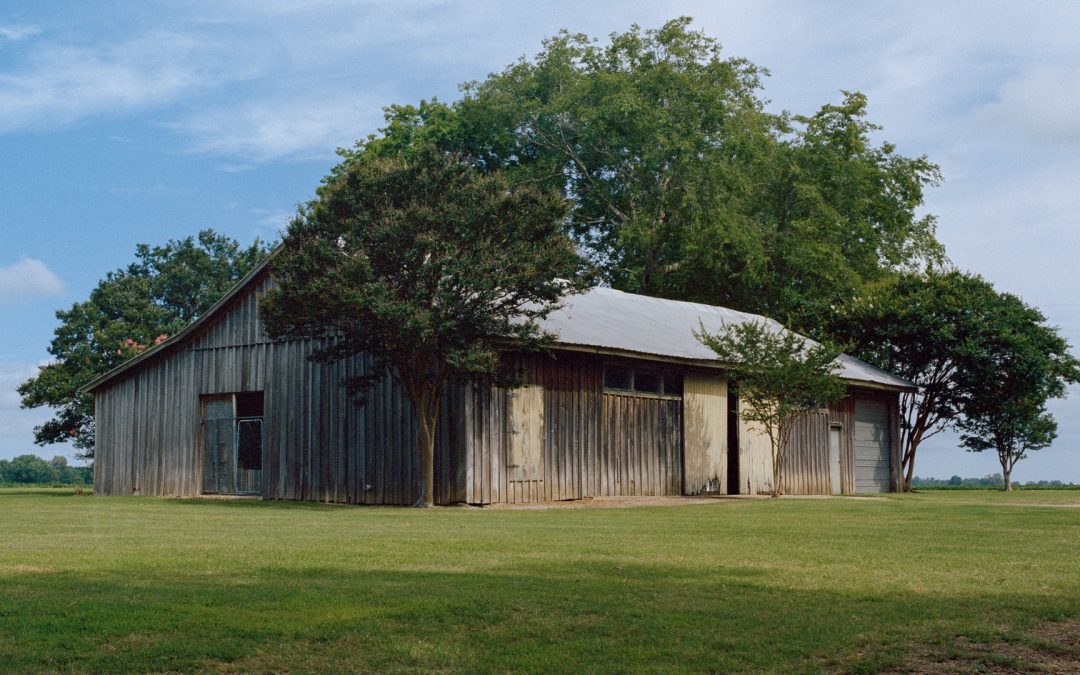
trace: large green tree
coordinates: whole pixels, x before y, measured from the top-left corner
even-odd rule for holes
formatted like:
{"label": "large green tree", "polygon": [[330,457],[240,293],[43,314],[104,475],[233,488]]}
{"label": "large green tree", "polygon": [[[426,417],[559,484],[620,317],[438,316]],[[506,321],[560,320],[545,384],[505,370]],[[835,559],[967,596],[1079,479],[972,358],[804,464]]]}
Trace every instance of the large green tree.
{"label": "large green tree", "polygon": [[938,180],[938,168],[923,157],[905,158],[890,144],[871,140],[878,128],[867,119],[866,97],[854,92],[808,116],[769,113],[763,95],[763,69],[741,58],[724,58],[717,41],[690,28],[690,20],[682,17],[653,30],[631,29],[602,44],[583,35],[563,32],[548,40],[534,59],[523,59],[481,81],[465,84],[463,97],[452,105],[433,101],[389,107],[383,132],[358,144],[352,153],[396,154],[421,141],[473,155],[481,168],[511,172],[521,179],[564,192],[571,204],[570,230],[614,287],[634,292],[713,303],[770,315],[797,329],[813,326],[866,283],[894,269],[919,268],[943,258],[932,217],[919,214],[924,188]]}
{"label": "large green tree", "polygon": [[972,394],[964,403],[961,417],[956,424],[964,447],[973,452],[993,450],[997,453],[1007,492],[1012,490],[1011,473],[1016,464],[1027,457],[1028,453],[1050,445],[1056,436],[1057,424],[1045,407],[1048,400],[1066,396],[1067,385],[1080,381],[1080,362],[1071,355],[1068,342],[1049,326],[1041,313],[1011,294],[1001,294],[990,324],[994,330],[985,342],[983,351],[972,378]]}
{"label": "large green tree", "polygon": [[715,333],[709,333],[703,328],[694,334],[705,345],[711,349],[728,369],[732,380],[737,382],[740,400],[744,403],[739,417],[760,429],[770,441],[773,477],[772,482],[773,498],[783,493],[789,440],[796,425],[807,413],[818,410],[843,396],[846,387],[835,372],[840,368],[836,361],[842,350],[833,345],[813,342],[778,325],[760,321],[725,326]]}
{"label": "large green tree", "polygon": [[205,311],[231,287],[267,256],[269,248],[258,241],[245,248],[234,240],[208,229],[193,237],[167,242],[164,246],[136,245],[134,263],[107,274],[91,292],[88,299],[56,313],[59,322],[49,347],[52,360],[18,388],[25,408],[50,407],[55,416],[35,429],[35,441],[40,444],[71,442],[86,459],[93,456],[94,433],[93,398],[78,391],[80,387],[169,335],[174,334]]}
{"label": "large green tree", "polygon": [[584,288],[583,261],[563,230],[567,207],[561,195],[526,184],[512,184],[501,173],[478,173],[472,160],[432,148],[412,146],[399,157],[351,156],[328,176],[314,201],[305,206],[290,224],[280,252],[272,262],[279,287],[264,296],[261,309],[269,334],[274,338],[323,340],[313,358],[333,362],[365,353],[376,362],[371,375],[349,383],[360,393],[375,380],[388,375],[400,385],[414,407],[417,426],[418,506],[433,504],[433,453],[440,398],[451,378],[494,378],[499,374],[500,354],[505,349],[537,348],[549,339],[537,322],[557,307],[562,295]]}
{"label": "large green tree", "polygon": [[830,332],[851,345],[850,350],[858,357],[915,383],[917,390],[900,395],[900,440],[904,491],[910,491],[918,448],[925,440],[964,421],[969,416],[986,415],[995,406],[1006,406],[1025,396],[1015,363],[1026,362],[1046,387],[1037,409],[1045,399],[1065,393],[1060,383],[1074,376],[1076,366],[1066,341],[1045,322],[1045,317],[1013,295],[1001,293],[980,276],[951,270],[896,275],[868,288],[860,296],[843,307]]}

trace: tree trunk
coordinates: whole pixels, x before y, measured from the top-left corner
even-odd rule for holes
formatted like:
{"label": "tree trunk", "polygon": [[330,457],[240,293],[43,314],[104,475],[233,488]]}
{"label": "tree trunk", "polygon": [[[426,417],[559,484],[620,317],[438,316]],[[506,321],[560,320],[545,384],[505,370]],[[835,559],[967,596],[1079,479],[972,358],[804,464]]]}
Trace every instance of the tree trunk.
{"label": "tree trunk", "polygon": [[419,497],[413,506],[417,507],[428,508],[434,506],[433,493],[433,460],[434,450],[436,415],[429,414],[426,410],[420,410],[418,416],[419,433],[417,435],[418,467],[418,489]]}
{"label": "tree trunk", "polygon": [[1013,491],[1011,479],[1011,467],[1005,458],[999,460],[1003,470],[1004,484],[1004,489],[1007,493]]}
{"label": "tree trunk", "polygon": [[902,492],[909,493],[912,491],[913,474],[914,470],[916,452],[919,444],[917,440],[909,439],[910,447],[909,451],[901,448],[902,466],[904,473],[901,489]]}
{"label": "tree trunk", "polygon": [[773,447],[773,473],[772,498],[777,498],[782,494],[783,460],[782,452],[784,448],[778,445]]}

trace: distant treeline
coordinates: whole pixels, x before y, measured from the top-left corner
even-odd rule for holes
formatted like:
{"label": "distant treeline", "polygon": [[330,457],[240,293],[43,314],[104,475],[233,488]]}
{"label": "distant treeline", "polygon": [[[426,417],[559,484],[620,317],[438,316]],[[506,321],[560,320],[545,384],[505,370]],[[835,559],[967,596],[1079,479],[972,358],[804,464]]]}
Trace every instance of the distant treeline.
{"label": "distant treeline", "polygon": [[66,456],[55,456],[50,461],[29,453],[10,460],[0,459],[0,485],[25,485],[29,484],[42,485],[88,485],[93,483],[93,466],[78,467],[69,465]]}
{"label": "distant treeline", "polygon": [[[1004,480],[1001,473],[987,474],[980,478],[966,478],[956,475],[948,479],[913,477],[912,488],[935,489],[999,489],[1004,487]],[[1059,480],[1042,480],[1023,483],[1015,482],[1012,487],[1026,489],[1080,489],[1080,485],[1069,483],[1065,483]]]}

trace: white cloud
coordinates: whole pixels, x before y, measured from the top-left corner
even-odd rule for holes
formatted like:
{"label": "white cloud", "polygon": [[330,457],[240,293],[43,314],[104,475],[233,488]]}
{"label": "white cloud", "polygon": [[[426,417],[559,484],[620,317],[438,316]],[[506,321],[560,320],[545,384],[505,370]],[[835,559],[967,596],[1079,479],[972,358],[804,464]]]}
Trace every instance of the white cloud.
{"label": "white cloud", "polygon": [[[0,361],[0,458],[8,458],[27,453],[45,454],[33,444],[33,428],[45,421],[51,416],[51,412],[45,409],[25,410],[20,407],[20,397],[17,391],[17,387],[38,372],[39,364],[11,361]],[[67,448],[58,446],[56,450],[47,455],[62,454]]]}
{"label": "white cloud", "polygon": [[321,159],[332,157],[335,148],[351,146],[356,140],[377,128],[382,122],[382,103],[364,95],[339,94],[324,96],[308,92],[295,101],[270,98],[245,102],[233,107],[222,107],[197,113],[170,126],[192,138],[193,152],[245,158],[257,161],[316,158]]}
{"label": "white cloud", "polygon": [[39,34],[43,31],[40,27],[31,25],[8,25],[6,26],[0,26],[0,39],[14,42]]}
{"label": "white cloud", "polygon": [[275,208],[251,208],[250,213],[256,217],[255,221],[257,225],[256,234],[265,241],[271,241],[279,239],[284,235],[291,220],[296,216],[296,209],[286,210]]}
{"label": "white cloud", "polygon": [[1017,74],[1003,83],[998,91],[998,100],[986,106],[978,113],[986,123],[1015,132],[1023,133],[1027,138],[1042,143],[1063,144],[1077,144],[1080,139],[1080,64],[1058,65],[1047,65],[1039,64]]}
{"label": "white cloud", "polygon": [[63,293],[63,282],[41,261],[36,259],[24,257],[18,261],[4,267],[0,267],[0,303],[4,304],[19,301],[35,296],[54,296]]}
{"label": "white cloud", "polygon": [[241,173],[249,171],[255,168],[255,165],[246,163],[221,163],[215,164],[214,168],[219,171],[226,173]]}
{"label": "white cloud", "polygon": [[90,115],[115,114],[162,104],[199,90],[211,89],[223,82],[247,77],[253,72],[243,50],[189,35],[165,32],[151,32],[126,41],[93,47],[46,45],[32,51],[17,68],[7,68],[0,72],[0,133],[23,129],[44,129],[66,124]]}

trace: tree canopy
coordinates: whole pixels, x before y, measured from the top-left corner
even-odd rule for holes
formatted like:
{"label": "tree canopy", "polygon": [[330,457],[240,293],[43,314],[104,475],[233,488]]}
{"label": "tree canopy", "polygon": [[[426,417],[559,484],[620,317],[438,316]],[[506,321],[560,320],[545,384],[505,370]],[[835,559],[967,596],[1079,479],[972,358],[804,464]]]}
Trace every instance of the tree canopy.
{"label": "tree canopy", "polygon": [[537,322],[558,306],[561,296],[585,288],[584,262],[562,229],[567,207],[561,195],[527,184],[514,184],[498,172],[482,174],[464,157],[428,146],[394,157],[350,156],[324,181],[316,199],[305,206],[289,226],[281,252],[272,262],[279,287],[264,297],[261,310],[271,337],[324,340],[314,358],[332,362],[365,353],[376,362],[373,372],[351,383],[357,391],[386,374],[398,382],[413,404],[418,423],[419,505],[432,505],[434,433],[442,391],[450,379],[493,378],[498,375],[502,350],[538,348],[549,339]]}
{"label": "tree canopy", "polygon": [[992,329],[972,378],[972,394],[964,403],[962,414],[956,426],[962,432],[962,445],[971,451],[995,450],[1001,465],[1006,490],[1012,490],[1011,473],[1016,464],[1027,457],[1028,452],[1049,446],[1056,436],[1057,426],[1053,416],[1046,409],[1047,400],[1066,396],[1066,385],[1080,381],[1080,362],[1069,353],[1069,345],[1053,327],[1048,326],[1042,313],[1010,294],[1001,294],[994,314],[983,319]]}
{"label": "tree canopy", "polygon": [[690,28],[690,20],[682,17],[655,29],[612,34],[606,44],[565,31],[548,40],[534,59],[523,59],[481,81],[464,84],[464,96],[452,105],[433,101],[388,107],[386,128],[354,147],[353,154],[396,154],[421,141],[468,154],[481,169],[502,171],[564,194],[571,204],[569,230],[613,287],[633,292],[716,304],[769,315],[794,328],[816,327],[835,305],[849,299],[866,283],[897,269],[921,268],[944,260],[932,217],[919,214],[925,187],[939,181],[938,169],[924,157],[905,158],[889,143],[876,144],[871,137],[879,128],[867,119],[867,98],[856,92],[807,116],[768,113],[762,91],[766,71],[742,58],[725,58],[717,41]]}
{"label": "tree canopy", "polygon": [[1026,305],[1016,296],[999,292],[979,275],[950,271],[896,275],[873,286],[842,309],[830,332],[851,344],[852,354],[915,383],[919,390],[901,394],[901,454],[905,490],[910,490],[917,450],[922,442],[947,428],[964,424],[966,419],[988,415],[991,408],[1022,406],[1026,376],[1035,377],[1041,387],[1039,403],[1064,394],[1064,383],[1075,377],[1076,361],[1069,353],[1069,345],[1037,310]]}
{"label": "tree canopy", "polygon": [[52,484],[57,483],[83,485],[92,482],[92,469],[88,467],[71,467],[64,456],[55,456],[49,461],[35,455],[24,454],[10,460],[0,459],[0,484]]}
{"label": "tree canopy", "polygon": [[53,359],[19,387],[23,408],[53,407],[55,416],[35,429],[35,442],[42,444],[70,442],[87,457],[93,457],[94,425],[92,397],[78,392],[79,388],[147,348],[174,334],[205,311],[269,254],[267,246],[258,241],[244,248],[237,241],[207,229],[192,237],[168,241],[164,246],[136,245],[135,261],[126,267],[109,273],[98,283],[87,300],[75,303],[70,309],[57,311],[58,324],[48,350]]}
{"label": "tree canopy", "polygon": [[782,494],[788,442],[795,425],[807,413],[821,408],[844,395],[845,386],[836,373],[839,367],[836,361],[842,350],[834,345],[813,342],[793,332],[760,321],[725,326],[712,335],[703,329],[695,333],[700,341],[715,352],[719,360],[728,367],[733,381],[737,383],[740,400],[743,404],[739,416],[758,427],[770,440],[773,475],[772,487],[774,498]]}

